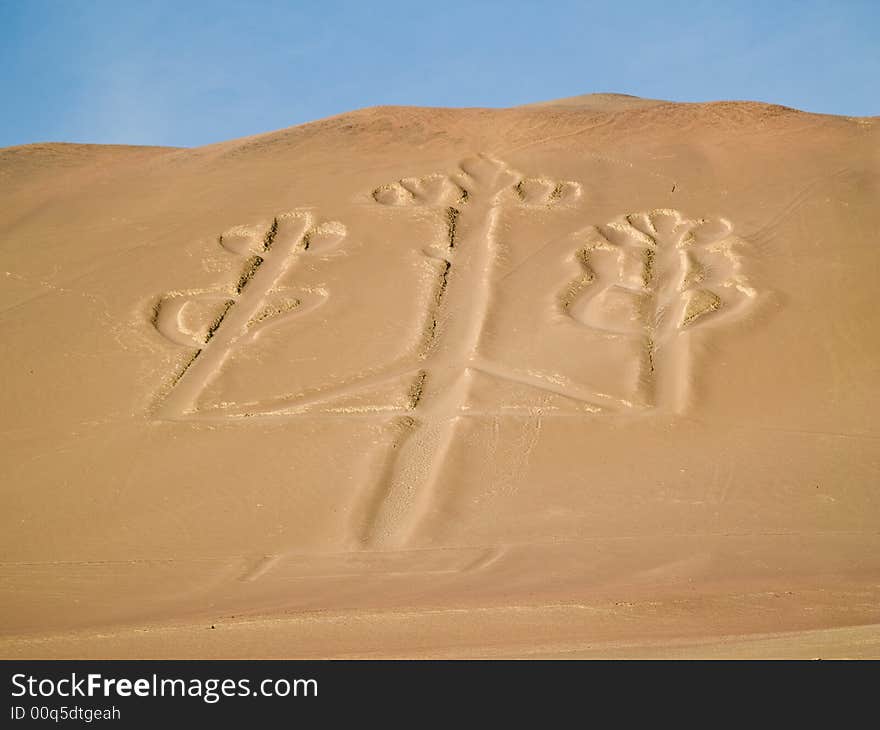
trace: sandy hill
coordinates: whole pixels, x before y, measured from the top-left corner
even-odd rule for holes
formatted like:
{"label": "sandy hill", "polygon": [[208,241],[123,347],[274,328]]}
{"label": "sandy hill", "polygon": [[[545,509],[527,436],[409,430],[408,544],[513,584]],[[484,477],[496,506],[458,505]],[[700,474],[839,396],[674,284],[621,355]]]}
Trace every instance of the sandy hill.
{"label": "sandy hill", "polygon": [[562,107],[575,108],[582,111],[609,113],[635,109],[642,109],[661,104],[670,103],[660,100],[648,99],[624,94],[606,93],[593,93],[529,104],[522,107],[528,109],[555,107]]}
{"label": "sandy hill", "polygon": [[748,102],[681,104],[601,94],[509,109],[369,108],[275,132],[194,149],[42,144],[0,150],[0,212],[3,446],[0,452],[1,656],[875,656],[880,655],[880,501],[877,272],[880,184],[880,125],[877,118],[843,118]]}

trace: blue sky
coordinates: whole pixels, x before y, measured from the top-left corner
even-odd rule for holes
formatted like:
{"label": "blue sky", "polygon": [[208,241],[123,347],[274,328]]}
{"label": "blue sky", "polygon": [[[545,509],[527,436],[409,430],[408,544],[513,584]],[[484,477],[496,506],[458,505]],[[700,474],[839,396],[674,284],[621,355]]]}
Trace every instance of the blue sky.
{"label": "blue sky", "polygon": [[682,101],[749,99],[779,103],[812,111],[850,115],[880,115],[880,0],[726,2],[628,1],[604,2],[428,1],[335,2],[113,0],[0,0],[0,146],[42,141],[63,141],[193,146],[273,130],[369,105],[507,106],[592,92],[615,92]]}

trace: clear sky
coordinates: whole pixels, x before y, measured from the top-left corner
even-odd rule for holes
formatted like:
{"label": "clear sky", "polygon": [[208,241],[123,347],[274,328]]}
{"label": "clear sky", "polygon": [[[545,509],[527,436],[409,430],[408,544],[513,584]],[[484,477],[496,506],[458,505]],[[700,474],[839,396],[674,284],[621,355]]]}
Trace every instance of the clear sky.
{"label": "clear sky", "polygon": [[388,104],[448,106],[507,106],[593,92],[614,92],[681,101],[748,99],[778,103],[811,111],[851,115],[880,115],[880,0],[767,0],[751,2],[649,0],[519,2],[515,0],[458,2],[454,0],[304,1],[249,0],[202,2],[187,0],[0,0],[0,146],[42,141],[65,141],[193,146],[273,130],[365,106]]}

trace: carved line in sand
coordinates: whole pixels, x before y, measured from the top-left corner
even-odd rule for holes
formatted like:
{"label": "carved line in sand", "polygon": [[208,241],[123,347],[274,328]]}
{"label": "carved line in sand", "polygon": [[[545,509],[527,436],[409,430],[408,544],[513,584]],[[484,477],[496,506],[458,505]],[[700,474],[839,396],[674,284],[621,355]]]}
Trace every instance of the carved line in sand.
{"label": "carved line in sand", "polygon": [[[434,174],[417,179],[409,178],[377,188],[371,196],[379,204],[395,206],[421,205],[437,208],[445,220],[446,238],[423,250],[435,271],[435,295],[424,325],[423,345],[418,355],[422,362],[410,402],[413,413],[387,422],[388,439],[375,467],[379,479],[365,489],[353,511],[351,532],[359,546],[398,546],[410,540],[435,501],[443,465],[454,441],[475,372],[481,372],[494,378],[519,381],[523,378],[499,364],[483,362],[478,353],[488,313],[498,246],[496,231],[500,210],[507,205],[551,206],[575,200],[582,193],[578,183],[525,177],[498,160],[482,155],[462,161],[459,170],[449,176]],[[537,377],[530,385],[543,390],[549,387]],[[580,394],[566,392],[567,396],[582,400]]]}
{"label": "carved line in sand", "polygon": [[[496,159],[483,155],[463,161],[456,173],[404,179],[375,189],[371,198],[380,205],[431,207],[442,218],[445,235],[424,249],[426,264],[434,269],[435,289],[423,325],[423,336],[415,361],[344,382],[336,387],[248,409],[220,408],[220,418],[309,414],[309,408],[374,385],[410,377],[404,408],[376,408],[368,415],[392,418],[386,422],[387,443],[377,456],[379,479],[361,491],[352,510],[351,532],[357,547],[399,545],[409,542],[436,501],[441,470],[454,440],[475,374],[512,381],[578,401],[598,412],[609,406],[632,406],[628,401],[608,402],[599,394],[514,372],[501,363],[487,362],[477,354],[487,319],[497,253],[496,225],[505,205],[552,206],[575,200],[581,193],[579,184],[524,177]],[[734,314],[755,294],[743,275],[729,221],[690,220],[670,209],[630,215],[585,232],[584,244],[575,254],[581,272],[557,298],[561,311],[583,326],[613,337],[636,338],[642,343],[642,404],[649,406],[661,403],[663,392],[672,391],[673,408],[685,402],[688,373],[687,335],[692,327]],[[277,217],[261,240],[253,229],[234,229],[220,238],[221,246],[245,258],[241,274],[229,292],[204,291],[174,292],[162,298],[154,311],[154,324],[168,339],[197,348],[159,405],[158,416],[166,418],[217,418],[196,408],[198,398],[232,352],[265,329],[320,304],[326,292],[299,293],[279,288],[279,283],[298,256],[321,254],[343,241],[346,228],[338,221],[315,226],[309,213],[297,212]],[[210,324],[201,328],[191,325],[199,316]]]}
{"label": "carved line in sand", "polygon": [[581,273],[559,296],[559,308],[581,325],[613,337],[636,339],[641,354],[640,399],[647,406],[665,406],[679,413],[688,403],[691,380],[690,333],[698,326],[715,326],[739,315],[757,295],[744,273],[742,252],[746,243],[732,234],[732,224],[726,219],[687,219],[678,210],[658,209],[623,216],[603,226],[585,229],[583,246],[574,254]]}
{"label": "carved line in sand", "polygon": [[255,227],[238,227],[219,237],[218,242],[225,250],[243,259],[241,271],[227,291],[195,290],[167,293],[155,304],[152,321],[157,330],[173,342],[195,348],[166,390],[155,413],[159,418],[178,419],[199,417],[196,404],[200,395],[235,350],[290,317],[299,316],[320,305],[327,296],[324,291],[299,291],[280,286],[282,278],[299,256],[321,256],[337,247],[346,237],[346,226],[336,221],[315,224],[310,212],[294,211],[276,217],[261,237]]}

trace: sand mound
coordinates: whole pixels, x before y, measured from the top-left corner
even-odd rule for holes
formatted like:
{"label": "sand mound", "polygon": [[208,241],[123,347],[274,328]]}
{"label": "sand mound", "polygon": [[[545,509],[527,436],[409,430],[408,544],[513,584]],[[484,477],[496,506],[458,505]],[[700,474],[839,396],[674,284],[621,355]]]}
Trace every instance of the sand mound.
{"label": "sand mound", "polygon": [[531,109],[553,107],[565,107],[572,108],[582,111],[598,112],[605,113],[648,108],[669,102],[643,98],[624,94],[604,93],[593,93],[525,105],[520,108]]}
{"label": "sand mound", "polygon": [[293,128],[191,150],[44,144],[0,150],[3,372],[0,656],[339,656],[804,655],[876,655],[880,605],[878,314],[874,303],[880,207],[880,126],[876,118],[844,119],[751,102],[678,104],[599,93],[504,110],[383,107],[361,110]]}

